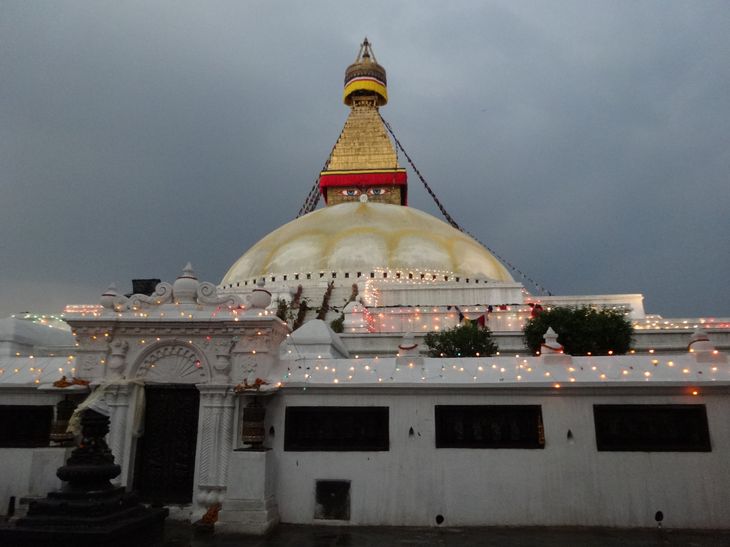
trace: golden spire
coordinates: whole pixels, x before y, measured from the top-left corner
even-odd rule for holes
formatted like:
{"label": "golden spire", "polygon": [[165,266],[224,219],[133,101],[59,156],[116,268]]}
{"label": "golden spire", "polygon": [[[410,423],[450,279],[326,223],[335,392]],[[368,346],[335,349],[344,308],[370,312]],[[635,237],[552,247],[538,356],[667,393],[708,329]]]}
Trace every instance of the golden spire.
{"label": "golden spire", "polygon": [[387,103],[386,76],[385,69],[377,63],[369,42],[366,37],[360,48],[356,60],[346,69],[343,101],[352,109],[326,166],[320,177],[320,189],[328,205],[351,201],[373,201],[406,205],[407,178],[405,170],[399,166],[396,152],[379,113],[379,107]]}

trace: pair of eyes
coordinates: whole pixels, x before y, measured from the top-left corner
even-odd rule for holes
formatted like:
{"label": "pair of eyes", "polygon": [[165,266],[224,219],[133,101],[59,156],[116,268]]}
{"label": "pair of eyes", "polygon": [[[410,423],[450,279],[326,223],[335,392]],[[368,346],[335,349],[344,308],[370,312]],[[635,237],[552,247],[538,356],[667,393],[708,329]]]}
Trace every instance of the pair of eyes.
{"label": "pair of eyes", "polygon": [[368,194],[372,196],[378,196],[386,194],[389,190],[386,188],[372,188],[362,191],[358,189],[345,189],[341,190],[341,194],[345,196],[354,197],[364,193]]}

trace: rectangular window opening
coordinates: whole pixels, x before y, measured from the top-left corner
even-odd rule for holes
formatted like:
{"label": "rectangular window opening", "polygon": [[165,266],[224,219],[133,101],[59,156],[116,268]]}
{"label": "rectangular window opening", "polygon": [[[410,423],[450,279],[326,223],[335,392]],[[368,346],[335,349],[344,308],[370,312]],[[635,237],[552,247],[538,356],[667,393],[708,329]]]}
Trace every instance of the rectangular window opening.
{"label": "rectangular window opening", "polygon": [[288,406],[285,413],[284,451],[389,451],[389,407],[334,407],[322,406],[318,407]]}
{"label": "rectangular window opening", "polygon": [[519,449],[542,449],[545,445],[544,430],[540,405],[436,405],[435,410],[436,448],[470,448],[479,449],[496,448]]}
{"label": "rectangular window opening", "polygon": [[54,410],[53,406],[47,405],[40,406],[32,405],[0,405],[0,448],[18,448],[41,447],[49,446],[50,436]]}
{"label": "rectangular window opening", "polygon": [[328,520],[350,520],[350,481],[344,480],[317,480],[315,494],[315,511],[314,518]]}
{"label": "rectangular window opening", "polygon": [[710,437],[705,405],[697,404],[656,405],[648,404],[636,405],[594,405],[594,419],[598,451],[692,452],[711,452]]}

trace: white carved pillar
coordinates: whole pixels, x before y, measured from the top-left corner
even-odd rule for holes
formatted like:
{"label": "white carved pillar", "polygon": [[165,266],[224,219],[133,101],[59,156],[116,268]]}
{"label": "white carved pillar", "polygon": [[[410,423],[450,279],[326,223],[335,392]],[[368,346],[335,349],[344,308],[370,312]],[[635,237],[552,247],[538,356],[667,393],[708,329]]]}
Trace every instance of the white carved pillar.
{"label": "white carved pillar", "polygon": [[233,425],[235,398],[232,386],[220,384],[205,384],[197,386],[200,392],[199,428],[195,480],[196,488],[194,500],[196,505],[193,515],[193,521],[204,513],[211,505],[222,502],[227,479],[228,463],[233,446]]}
{"label": "white carved pillar", "polygon": [[129,349],[129,343],[125,340],[114,340],[109,346],[110,353],[108,363],[108,379],[118,379],[122,377],[126,367],[126,355]]}
{"label": "white carved pillar", "polygon": [[131,387],[129,384],[118,384],[107,387],[105,395],[105,399],[110,411],[110,419],[109,446],[115,459],[115,463],[121,466],[122,470],[121,474],[112,480],[113,484],[122,485],[132,482],[127,480],[129,471],[127,452],[129,444],[128,440],[130,436],[128,424],[129,406],[129,398]]}

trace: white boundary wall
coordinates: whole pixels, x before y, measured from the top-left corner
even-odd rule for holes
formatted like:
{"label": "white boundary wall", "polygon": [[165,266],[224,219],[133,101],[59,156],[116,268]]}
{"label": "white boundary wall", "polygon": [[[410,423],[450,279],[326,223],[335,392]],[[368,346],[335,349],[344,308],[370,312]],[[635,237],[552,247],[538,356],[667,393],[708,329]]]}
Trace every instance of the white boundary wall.
{"label": "white boundary wall", "polygon": [[[682,394],[678,388],[622,388],[610,390],[585,388],[557,393],[544,390],[407,390],[341,390],[308,388],[306,392],[287,389],[270,400],[266,428],[275,427],[276,437],[267,439],[275,458],[276,496],[282,523],[343,523],[314,520],[316,479],[351,480],[351,519],[347,525],[435,525],[435,517],[443,514],[445,526],[479,525],[510,526],[552,525],[654,527],[656,510],[664,513],[666,528],[730,528],[730,429],[727,425],[730,403],[726,387],[698,398]],[[706,404],[712,447],[712,452],[597,452],[592,405],[597,404]],[[541,404],[546,440],[545,449],[435,449],[434,404]],[[390,451],[384,452],[284,452],[284,410],[287,405],[316,406],[389,406]],[[572,442],[566,437],[569,429],[573,434]]]}

